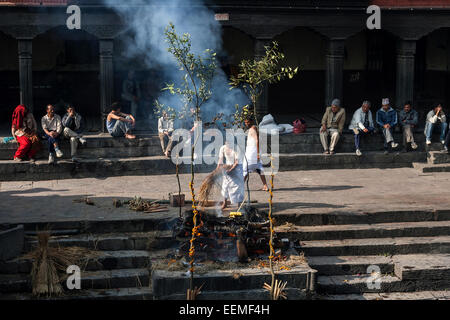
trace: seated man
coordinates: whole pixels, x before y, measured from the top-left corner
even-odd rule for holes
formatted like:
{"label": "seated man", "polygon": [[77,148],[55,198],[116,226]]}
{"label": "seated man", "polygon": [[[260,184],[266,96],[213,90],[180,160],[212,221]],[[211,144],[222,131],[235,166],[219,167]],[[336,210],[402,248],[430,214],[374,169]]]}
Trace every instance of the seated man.
{"label": "seated man", "polygon": [[137,137],[131,133],[131,129],[135,126],[135,120],[133,116],[129,114],[125,114],[121,112],[121,107],[118,102],[113,103],[111,109],[113,110],[107,115],[106,125],[108,132],[114,137],[124,137],[128,139],[134,139]]}
{"label": "seated man", "polygon": [[[320,138],[322,145],[324,149],[324,154],[335,154],[334,150],[341,134],[345,123],[345,109],[341,108],[339,99],[333,99],[331,107],[327,108],[323,116],[322,121],[322,126],[320,130]],[[329,134],[331,137],[330,146],[328,149],[328,138]]]}
{"label": "seated man", "polygon": [[83,146],[87,141],[82,137],[82,133],[84,128],[84,123],[83,119],[80,114],[75,112],[75,108],[71,105],[67,105],[67,113],[63,116],[62,123],[64,127],[63,133],[66,138],[70,140],[71,152],[71,157],[74,162],[78,144],[78,140]]}
{"label": "seated man", "polygon": [[397,112],[392,108],[390,107],[390,103],[388,98],[384,98],[382,101],[382,108],[379,109],[376,114],[376,122],[381,128],[384,138],[384,144],[385,154],[389,153],[389,146],[393,149],[398,147],[398,144],[394,142],[393,131],[398,122]]}
{"label": "seated man", "polygon": [[418,115],[417,111],[413,110],[411,106],[412,105],[411,101],[407,101],[404,105],[403,110],[399,112],[399,123],[402,129],[403,136],[403,140],[404,152],[408,152],[407,144],[410,143],[412,149],[414,150],[418,148],[417,144],[415,143],[413,133],[413,129],[417,126],[418,120]]}
{"label": "seated man", "polygon": [[47,105],[47,113],[41,120],[41,124],[43,129],[45,133],[45,136],[48,141],[49,154],[49,158],[48,163],[51,164],[55,163],[55,156],[54,158],[55,153],[58,158],[62,157],[63,155],[62,151],[59,148],[60,135],[61,135],[63,129],[62,122],[60,116],[55,113],[53,105]]}
{"label": "seated man", "polygon": [[[172,146],[172,134],[174,130],[173,125],[173,120],[168,118],[167,112],[163,111],[161,116],[158,120],[158,131],[162,149],[163,152],[166,157],[169,157],[170,155],[171,150]],[[167,146],[166,148],[165,146],[165,141],[166,137],[168,141]]]}
{"label": "seated man", "polygon": [[354,131],[356,154],[360,157],[362,154],[360,150],[360,141],[361,135],[365,135],[374,132],[374,126],[372,114],[370,110],[371,104],[369,101],[364,101],[361,108],[357,109],[353,115],[349,128],[349,129]]}
{"label": "seated man", "polygon": [[438,104],[435,108],[428,113],[426,119],[426,123],[424,133],[426,137],[426,144],[430,146],[433,130],[438,124],[440,127],[440,140],[443,145],[445,145],[446,132],[448,125],[446,121],[446,116],[444,112],[441,104]]}

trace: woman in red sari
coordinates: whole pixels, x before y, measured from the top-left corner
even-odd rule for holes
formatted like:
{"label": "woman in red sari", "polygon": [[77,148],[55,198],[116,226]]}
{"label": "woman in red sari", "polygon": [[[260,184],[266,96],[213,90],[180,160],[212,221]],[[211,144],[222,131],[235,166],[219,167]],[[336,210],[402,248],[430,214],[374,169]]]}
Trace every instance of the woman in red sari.
{"label": "woman in red sari", "polygon": [[40,144],[36,134],[37,129],[37,125],[32,113],[29,113],[27,109],[24,105],[20,105],[15,108],[12,117],[12,126],[11,131],[14,138],[19,145],[19,146],[14,156],[14,161],[23,161],[27,157],[30,161],[34,162],[36,153],[39,149]]}

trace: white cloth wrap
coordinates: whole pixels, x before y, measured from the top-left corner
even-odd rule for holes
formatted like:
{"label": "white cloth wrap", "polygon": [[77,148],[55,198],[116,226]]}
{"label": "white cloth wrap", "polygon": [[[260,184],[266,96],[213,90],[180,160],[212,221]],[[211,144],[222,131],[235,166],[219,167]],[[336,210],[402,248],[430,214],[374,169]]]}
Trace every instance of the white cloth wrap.
{"label": "white cloth wrap", "polygon": [[244,198],[244,190],[245,192],[243,173],[242,165],[238,164],[232,171],[228,173],[224,171],[222,183],[222,195],[225,199],[229,199],[232,204],[238,204],[242,202]]}

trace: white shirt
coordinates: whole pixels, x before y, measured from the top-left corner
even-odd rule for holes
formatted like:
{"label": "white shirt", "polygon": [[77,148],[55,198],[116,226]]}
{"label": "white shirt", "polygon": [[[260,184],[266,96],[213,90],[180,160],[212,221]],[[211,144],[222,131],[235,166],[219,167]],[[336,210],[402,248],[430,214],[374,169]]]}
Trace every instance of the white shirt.
{"label": "white shirt", "polygon": [[170,132],[174,131],[173,124],[173,120],[167,119],[166,121],[163,116],[158,119],[158,131],[159,133]]}

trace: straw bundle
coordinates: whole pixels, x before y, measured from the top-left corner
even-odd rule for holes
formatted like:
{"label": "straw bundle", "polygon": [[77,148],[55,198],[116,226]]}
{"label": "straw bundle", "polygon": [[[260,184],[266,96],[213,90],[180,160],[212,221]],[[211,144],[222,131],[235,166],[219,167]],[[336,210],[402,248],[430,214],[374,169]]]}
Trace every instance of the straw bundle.
{"label": "straw bundle", "polygon": [[[73,247],[62,248],[58,247],[50,247],[48,244],[50,237],[49,232],[39,232],[37,236],[38,240],[38,246],[32,251],[24,256],[27,258],[31,258],[33,262],[31,274],[32,282],[32,291],[33,295],[38,296],[44,295],[46,296],[59,295],[63,293],[61,282],[64,278],[67,267],[71,265],[77,265],[81,260],[95,256],[95,253],[90,250],[85,248]],[[60,277],[59,272],[64,275]]]}
{"label": "straw bundle", "polygon": [[211,194],[214,189],[215,184],[216,185],[220,186],[219,181],[222,176],[223,170],[227,170],[227,166],[223,166],[218,168],[217,168],[206,177],[202,183],[198,196],[198,202],[200,206],[207,206],[208,201]]}

